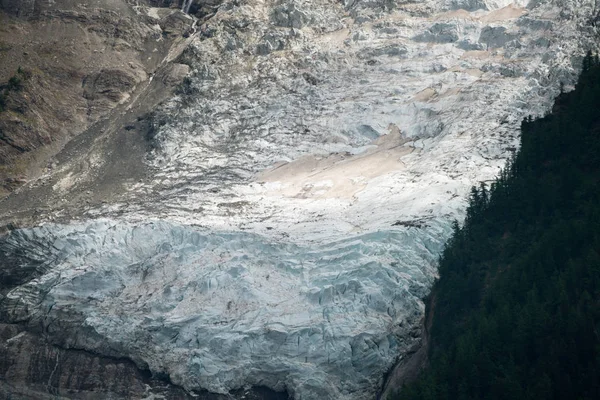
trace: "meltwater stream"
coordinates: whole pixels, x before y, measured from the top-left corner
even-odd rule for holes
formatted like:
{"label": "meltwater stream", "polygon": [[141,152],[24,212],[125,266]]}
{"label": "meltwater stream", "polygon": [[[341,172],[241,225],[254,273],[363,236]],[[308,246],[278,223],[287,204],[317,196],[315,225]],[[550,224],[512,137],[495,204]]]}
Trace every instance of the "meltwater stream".
{"label": "meltwater stream", "polygon": [[182,6],[181,11],[187,14],[190,12],[190,9],[193,3],[193,0],[184,0]]}

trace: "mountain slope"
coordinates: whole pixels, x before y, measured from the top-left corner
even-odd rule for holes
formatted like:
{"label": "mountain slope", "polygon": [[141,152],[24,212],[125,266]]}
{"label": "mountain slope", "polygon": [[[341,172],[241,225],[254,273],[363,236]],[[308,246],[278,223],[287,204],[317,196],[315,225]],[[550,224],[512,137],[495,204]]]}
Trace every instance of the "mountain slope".
{"label": "mountain slope", "polygon": [[[115,118],[115,108],[128,106],[148,87],[152,77],[164,75],[165,59],[181,45],[191,30],[194,20],[176,9],[148,7],[149,2],[121,0],[107,1],[75,1],[71,0],[43,1],[1,1],[0,7],[0,199],[25,183],[35,181],[39,176],[51,173],[58,163],[53,157],[71,140],[100,121]],[[173,73],[168,85],[156,91],[155,97],[161,100],[171,96],[175,85],[179,84],[188,70],[184,69],[179,74]],[[9,84],[11,79],[19,84],[12,89]],[[150,109],[154,105],[147,101]]]}
{"label": "mountain slope", "polygon": [[[72,141],[54,159],[56,165],[0,202],[0,221],[7,233],[0,238],[0,320],[40,337],[55,348],[83,351],[111,359],[126,358],[138,367],[191,391],[209,391],[225,395],[242,388],[264,386],[299,399],[369,399],[381,390],[386,372],[420,345],[424,299],[437,275],[437,259],[452,231],[452,219],[463,219],[470,185],[493,178],[517,147],[521,117],[546,113],[560,88],[572,86],[586,49],[595,46],[594,5],[593,1],[448,1],[228,0],[198,12],[202,19],[194,20],[175,9],[169,15],[192,23],[187,38],[166,55],[164,67],[145,82],[137,93]],[[162,102],[155,92],[171,81],[171,67],[188,75],[173,96]],[[141,4],[130,7],[153,21],[160,11]],[[15,346],[22,336],[8,342]]]}

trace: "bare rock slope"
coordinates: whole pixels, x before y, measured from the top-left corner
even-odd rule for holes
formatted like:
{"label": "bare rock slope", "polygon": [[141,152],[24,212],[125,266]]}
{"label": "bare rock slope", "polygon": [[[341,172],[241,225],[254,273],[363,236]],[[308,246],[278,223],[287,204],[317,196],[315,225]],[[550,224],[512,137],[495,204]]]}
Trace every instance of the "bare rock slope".
{"label": "bare rock slope", "polygon": [[0,145],[0,196],[4,196],[25,182],[33,180],[54,167],[52,158],[70,140],[101,119],[107,117],[116,106],[129,103],[134,95],[144,88],[153,75],[162,67],[168,54],[184,40],[193,24],[193,19],[174,9],[151,9],[131,6],[144,2],[110,1],[3,1],[0,8]]}

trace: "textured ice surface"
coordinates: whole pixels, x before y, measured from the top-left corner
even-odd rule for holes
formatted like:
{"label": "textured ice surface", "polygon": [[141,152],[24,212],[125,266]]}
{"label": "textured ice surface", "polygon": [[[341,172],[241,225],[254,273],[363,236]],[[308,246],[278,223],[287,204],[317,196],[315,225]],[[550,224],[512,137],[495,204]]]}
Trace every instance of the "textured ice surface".
{"label": "textured ice surface", "polygon": [[561,85],[572,86],[583,52],[593,46],[593,1],[508,2],[504,1],[433,1],[397,4],[389,1],[249,1],[223,2],[217,13],[199,26],[197,36],[181,61],[190,64],[192,73],[179,95],[156,111],[150,164],[157,168],[154,181],[130,186],[131,201],[89,210],[89,218],[104,218],[67,226],[48,225],[30,230],[15,231],[1,244],[6,261],[36,272],[29,283],[20,282],[0,303],[5,317],[43,326],[48,338],[62,344],[130,358],[156,372],[166,372],[178,385],[221,392],[253,384],[288,390],[298,399],[372,399],[385,373],[416,339],[424,307],[421,301],[435,277],[435,261],[449,233],[450,221],[463,215],[468,187],[493,178],[517,145],[520,119],[547,112]]}
{"label": "textured ice surface", "polygon": [[[522,2],[480,2],[474,11],[456,10],[459,4],[434,1],[407,3],[356,1],[345,4],[331,0],[281,2],[247,1],[222,5],[217,14],[199,27],[199,34],[181,60],[192,65],[192,72],[181,94],[156,112],[152,163],[157,169],[155,182],[131,189],[140,196],[133,204],[112,204],[89,215],[102,216],[119,211],[145,219],[150,208],[155,216],[216,229],[245,230],[294,241],[328,240],[390,227],[395,221],[437,217],[461,219],[466,193],[472,184],[494,178],[518,144],[518,127],[523,117],[546,113],[561,85],[573,85],[578,62],[586,49],[593,46],[590,18],[594,9],[591,2],[551,2],[527,6]],[[156,205],[157,192],[162,200]]]}
{"label": "textured ice surface", "polygon": [[245,384],[265,385],[278,390],[288,389],[307,398],[343,397],[344,393],[376,390],[384,373],[391,367],[395,357],[409,346],[418,334],[418,323],[423,311],[421,299],[426,293],[435,271],[435,258],[447,233],[440,227],[429,227],[430,236],[418,235],[416,230],[374,232],[318,246],[299,246],[289,243],[274,242],[252,233],[217,233],[161,222],[152,222],[136,225],[106,220],[83,226],[49,226],[13,232],[0,246],[4,251],[1,258],[26,260],[27,265],[39,265],[51,260],[51,268],[42,276],[11,291],[2,303],[3,316],[15,321],[27,320],[44,326],[44,331],[63,346],[81,348],[119,357],[125,356],[154,371],[168,373],[173,381],[218,392]]}

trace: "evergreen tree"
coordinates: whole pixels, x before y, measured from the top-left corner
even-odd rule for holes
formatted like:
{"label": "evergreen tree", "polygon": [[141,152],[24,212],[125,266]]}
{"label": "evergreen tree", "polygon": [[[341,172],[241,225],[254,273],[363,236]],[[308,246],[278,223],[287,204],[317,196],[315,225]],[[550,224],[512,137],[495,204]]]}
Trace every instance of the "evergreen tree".
{"label": "evergreen tree", "polygon": [[600,64],[597,56],[589,52],[583,60],[583,69],[575,91],[560,94],[551,114],[535,121],[530,116],[522,122],[521,147],[489,188],[482,184],[471,189],[464,227],[454,224],[454,233],[440,259],[440,277],[433,290],[436,302],[430,333],[429,365],[416,381],[402,388],[393,398],[406,400],[421,399],[511,399],[539,400],[550,399],[600,399],[600,106]]}

